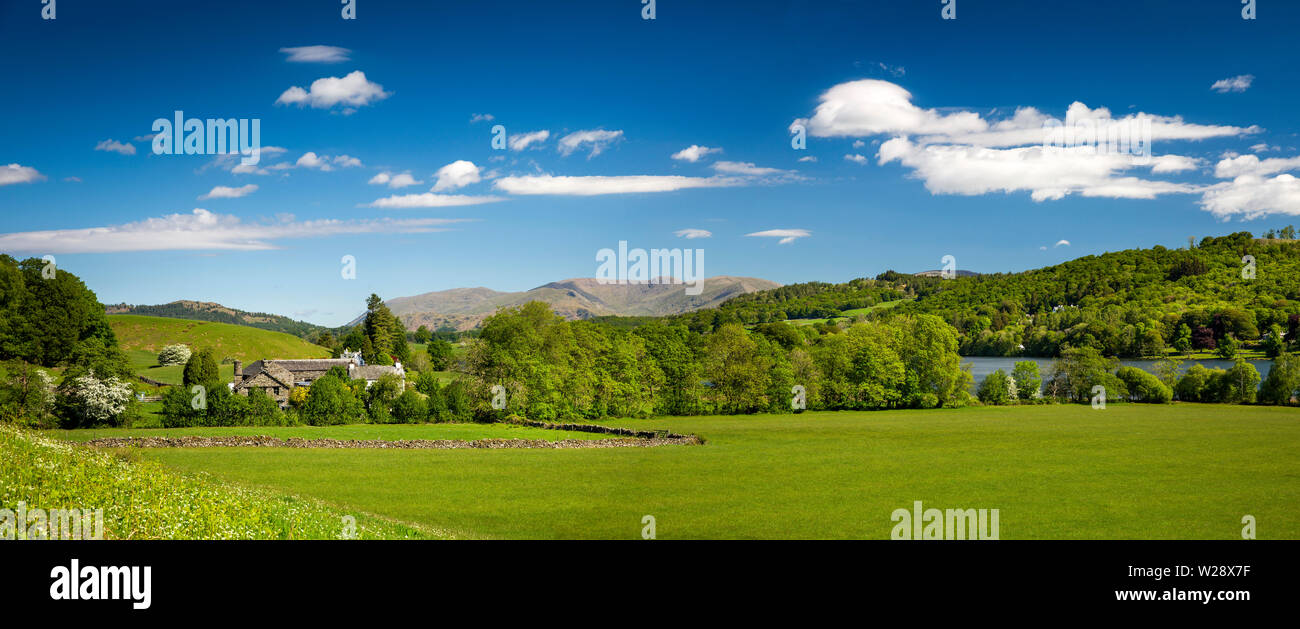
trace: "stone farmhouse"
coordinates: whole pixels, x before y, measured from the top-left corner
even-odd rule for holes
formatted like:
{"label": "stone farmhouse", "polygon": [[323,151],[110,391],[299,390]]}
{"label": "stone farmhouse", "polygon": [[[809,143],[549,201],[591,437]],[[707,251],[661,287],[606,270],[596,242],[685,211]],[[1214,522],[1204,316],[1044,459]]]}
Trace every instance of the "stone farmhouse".
{"label": "stone farmhouse", "polygon": [[233,393],[247,396],[251,389],[261,389],[282,406],[287,406],[290,392],[294,387],[309,387],[312,382],[324,375],[334,366],[345,366],[351,379],[365,379],[367,388],[385,374],[393,374],[405,379],[404,367],[399,363],[394,366],[366,365],[357,352],[344,352],[343,357],[335,359],[266,359],[255,361],[245,368],[239,360],[234,361],[234,378],[230,386]]}

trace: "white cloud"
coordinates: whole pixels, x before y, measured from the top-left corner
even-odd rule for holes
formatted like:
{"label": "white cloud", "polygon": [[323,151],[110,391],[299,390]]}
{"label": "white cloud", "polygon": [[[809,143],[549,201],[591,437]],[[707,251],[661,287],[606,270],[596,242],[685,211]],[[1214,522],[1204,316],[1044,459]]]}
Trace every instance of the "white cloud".
{"label": "white cloud", "polygon": [[495,117],[491,114],[487,113],[476,113],[471,115],[470,122],[471,124],[476,123],[481,121],[486,122],[494,121]]}
{"label": "white cloud", "polygon": [[1250,88],[1255,77],[1248,74],[1219,80],[1212,84],[1211,89],[1219,93],[1240,92],[1244,92]]}
{"label": "white cloud", "polygon": [[0,167],[0,186],[23,183],[31,183],[37,181],[41,181],[46,179],[45,175],[38,172],[35,168],[22,166],[16,163],[12,163],[6,166]]}
{"label": "white cloud", "polygon": [[860,154],[847,154],[843,156],[845,160],[854,162],[861,165],[865,165],[867,163],[868,159],[864,156]]}
{"label": "white cloud", "polygon": [[803,156],[796,161],[801,162],[817,162],[818,158],[814,156]]}
{"label": "white cloud", "polygon": [[1218,184],[1204,194],[1201,203],[1202,208],[1225,221],[1235,215],[1240,215],[1247,219],[1255,219],[1273,214],[1300,215],[1300,180],[1289,174],[1282,174],[1269,178],[1254,174],[1246,174],[1237,177],[1231,181]]}
{"label": "white cloud", "polygon": [[350,50],[342,47],[320,45],[297,47],[283,47],[278,50],[289,55],[285,61],[299,63],[336,63],[350,60]]}
{"label": "white cloud", "polygon": [[693,163],[710,154],[723,152],[721,148],[714,148],[697,145],[692,145],[673,154],[671,158],[675,160],[684,161]]}
{"label": "white cloud", "polygon": [[49,253],[99,253],[177,250],[264,250],[277,248],[273,242],[284,239],[318,238],[347,234],[376,233],[398,233],[402,234],[444,231],[446,225],[461,222],[466,219],[390,219],[342,220],[328,219],[298,222],[292,215],[282,215],[278,221],[262,223],[244,223],[236,216],[215,214],[204,209],[195,209],[190,213],[180,213],[114,226],[0,234],[0,250]]}
{"label": "white cloud", "polygon": [[431,191],[438,192],[457,189],[471,184],[478,183],[481,179],[479,167],[467,160],[458,160],[441,167],[435,174],[436,182]]}
{"label": "white cloud", "polygon": [[1068,240],[1062,239],[1055,243],[1054,247],[1070,246],[1071,244]]}
{"label": "white cloud", "polygon": [[595,157],[611,144],[623,137],[623,130],[610,131],[602,129],[582,130],[571,133],[560,139],[556,149],[564,156],[569,155],[584,145],[591,145],[591,151],[588,157]]}
{"label": "white cloud", "polygon": [[523,151],[533,144],[539,144],[549,138],[550,134],[549,130],[541,130],[532,132],[510,136],[508,141],[508,145],[511,150],[518,151]]}
{"label": "white cloud", "polygon": [[362,167],[362,162],[357,158],[343,154],[335,157],[332,160],[334,164],[344,168],[357,167]]}
{"label": "white cloud", "polygon": [[96,145],[94,151],[116,152],[125,155],[136,155],[136,148],[133,144],[122,143],[112,139],[107,139],[100,142]]}
{"label": "white cloud", "polygon": [[1151,173],[1172,173],[1198,169],[1203,162],[1201,159],[1171,154],[1152,157]]}
{"label": "white cloud", "polygon": [[1241,155],[1233,157],[1226,157],[1218,162],[1215,169],[1215,176],[1221,178],[1234,178],[1246,174],[1262,176],[1288,171],[1300,168],[1300,156],[1288,158],[1268,158],[1262,160],[1254,155]]}
{"label": "white cloud", "polygon": [[225,186],[217,186],[211,189],[211,191],[199,197],[198,200],[203,200],[219,198],[238,198],[243,197],[257,190],[258,186],[254,184],[250,184],[236,188]]}
{"label": "white cloud", "polygon": [[703,229],[691,228],[687,228],[674,232],[674,235],[688,239],[707,238],[712,237],[712,232]]}
{"label": "white cloud", "polygon": [[318,156],[315,152],[309,151],[301,156],[294,164],[295,167],[313,169],[317,169],[328,172],[332,170],[328,160],[328,156],[324,157]]}
{"label": "white cloud", "polygon": [[750,176],[766,176],[783,174],[787,174],[788,171],[774,168],[764,167],[759,167],[751,162],[720,161],[713,164],[714,170],[721,173]]}
{"label": "white cloud", "polygon": [[706,188],[739,185],[743,182],[737,178],[640,175],[622,176],[556,176],[546,174],[542,175],[504,177],[495,182],[495,187],[507,193],[521,195],[561,195],[584,196],[634,193],[663,192],[694,188]]}
{"label": "white cloud", "polygon": [[746,234],[747,237],[770,237],[779,238],[778,244],[789,244],[793,242],[798,238],[807,237],[811,235],[810,231],[803,229],[774,229]]}
{"label": "white cloud", "polygon": [[341,105],[345,106],[344,113],[349,113],[357,107],[365,106],[388,97],[390,93],[384,92],[382,86],[368,80],[362,71],[354,71],[341,78],[337,77],[324,77],[313,82],[308,90],[295,86],[288,89],[277,99],[275,104],[296,105],[301,106],[308,105],[313,108],[326,109]]}
{"label": "white cloud", "polygon": [[418,194],[396,195],[376,200],[367,206],[371,207],[389,209],[431,208],[467,206],[498,202],[506,199],[501,197],[489,196],[447,195],[430,193],[422,193]]}
{"label": "white cloud", "polygon": [[386,171],[377,174],[367,182],[372,185],[386,185],[391,188],[396,189],[423,183],[415,179],[409,172],[410,171],[397,174]]}
{"label": "white cloud", "polygon": [[864,79],[835,85],[820,96],[821,102],[810,119],[796,120],[795,124],[803,124],[811,135],[819,137],[867,136],[881,134],[948,134],[984,131],[988,126],[977,113],[963,112],[947,115],[932,110],[921,109],[911,103],[911,93],[899,86],[886,80]]}
{"label": "white cloud", "polygon": [[[1072,193],[1095,197],[1151,199],[1161,194],[1198,192],[1194,185],[1116,176],[1123,171],[1143,165],[1138,157],[1124,154],[1098,153],[1088,146],[1046,148],[1039,146],[1000,149],[963,145],[917,145],[905,138],[895,138],[881,144],[877,159],[881,165],[896,161],[914,170],[915,176],[923,180],[927,189],[934,194],[980,195],[995,192],[1007,193],[1029,191],[1034,201],[1060,199]],[[1150,160],[1153,168],[1158,162]]]}

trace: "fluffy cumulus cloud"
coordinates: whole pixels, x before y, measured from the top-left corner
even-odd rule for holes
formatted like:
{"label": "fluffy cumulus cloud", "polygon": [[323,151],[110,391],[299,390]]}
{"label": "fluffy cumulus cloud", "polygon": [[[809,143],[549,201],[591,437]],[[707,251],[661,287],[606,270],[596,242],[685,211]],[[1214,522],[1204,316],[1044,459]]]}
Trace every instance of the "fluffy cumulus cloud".
{"label": "fluffy cumulus cloud", "polygon": [[0,186],[23,183],[30,183],[44,180],[47,178],[34,168],[23,166],[16,163],[12,163],[5,166],[0,167]]}
{"label": "fluffy cumulus cloud", "polygon": [[516,151],[523,151],[534,145],[539,146],[547,140],[551,135],[548,129],[509,136],[508,145],[511,150]]}
{"label": "fluffy cumulus cloud", "polygon": [[687,228],[673,232],[676,236],[688,239],[709,238],[713,235],[711,231],[695,228]]}
{"label": "fluffy cumulus cloud", "polygon": [[350,113],[360,107],[368,105],[388,97],[390,93],[384,91],[381,85],[368,80],[362,71],[354,71],[343,77],[324,77],[313,82],[308,89],[294,86],[284,91],[276,101],[276,104],[304,106],[320,109],[327,109],[342,106],[344,113]]}
{"label": "fluffy cumulus cloud", "polygon": [[721,148],[715,148],[697,145],[692,145],[673,154],[671,158],[675,160],[693,163],[697,162],[702,158],[710,154],[723,152]]}
{"label": "fluffy cumulus cloud", "polygon": [[457,189],[471,184],[478,183],[481,179],[480,168],[471,162],[466,160],[457,160],[440,168],[435,174],[436,182],[431,191],[438,192]]}
{"label": "fluffy cumulus cloud", "polygon": [[[1206,187],[1154,177],[1200,169],[1204,160],[1180,154],[1152,155],[1152,143],[1242,136],[1260,132],[1260,128],[1187,123],[1180,117],[1137,113],[1117,118],[1107,109],[1072,102],[1062,122],[1032,107],[1020,107],[1012,115],[994,119],[975,113],[916,106],[911,93],[890,81],[869,79],[839,84],[825,91],[811,117],[794,120],[792,130],[801,125],[814,137],[855,138],[855,148],[864,136],[884,140],[875,156],[879,164],[902,164],[934,194],[973,195],[1026,192],[1036,201],[1060,199],[1072,194],[1090,197],[1148,199],[1167,194],[1202,192]],[[844,159],[864,165],[867,156],[850,152]]]}
{"label": "fluffy cumulus cloud", "polygon": [[283,47],[278,50],[287,55],[286,61],[298,63],[338,63],[350,60],[351,50],[335,46],[314,45],[298,47]]}
{"label": "fluffy cumulus cloud", "polygon": [[1208,187],[1202,197],[1200,206],[1222,220],[1228,220],[1235,216],[1249,220],[1274,215],[1300,216],[1300,180],[1288,171],[1300,171],[1300,156],[1261,159],[1255,155],[1229,155],[1224,156],[1215,166],[1215,175],[1222,179],[1230,179]]}
{"label": "fluffy cumulus cloud", "polygon": [[372,185],[386,185],[391,188],[396,189],[420,184],[421,182],[415,179],[409,172],[395,173],[386,171],[375,175],[367,182]]}
{"label": "fluffy cumulus cloud", "polygon": [[217,214],[204,209],[195,209],[189,213],[179,213],[113,226],[0,234],[0,250],[49,253],[100,253],[175,250],[261,250],[277,248],[275,241],[290,239],[318,238],[340,235],[370,233],[417,233],[443,231],[450,225],[466,220],[425,218],[409,219],[319,220],[299,221],[291,215],[283,215],[274,222],[246,223],[234,216]]}
{"label": "fluffy cumulus cloud", "polygon": [[692,177],[669,175],[587,176],[557,176],[545,174],[544,175],[510,176],[499,179],[494,184],[497,189],[507,193],[519,195],[553,195],[586,196],[635,193],[664,192],[695,188],[705,188],[741,185],[742,181],[736,178],[718,177]]}
{"label": "fluffy cumulus cloud", "polygon": [[1217,93],[1243,92],[1249,89],[1253,83],[1255,76],[1247,74],[1219,80],[1212,84],[1211,89]]}
{"label": "fluffy cumulus cloud", "polygon": [[239,187],[217,186],[213,188],[207,193],[197,198],[200,200],[227,198],[238,198],[246,196],[257,190],[258,186],[253,184],[250,184]]}
{"label": "fluffy cumulus cloud", "polygon": [[122,143],[112,139],[107,139],[100,142],[96,145],[94,151],[116,152],[125,155],[136,155],[136,147],[128,143]]}
{"label": "fluffy cumulus cloud", "polygon": [[406,209],[469,206],[503,201],[503,197],[489,196],[449,195],[430,193],[396,195],[376,200],[367,206],[384,209]]}
{"label": "fluffy cumulus cloud", "polygon": [[812,233],[808,230],[802,229],[773,229],[746,234],[747,237],[779,238],[778,244],[784,245],[792,243],[799,238],[809,237]]}

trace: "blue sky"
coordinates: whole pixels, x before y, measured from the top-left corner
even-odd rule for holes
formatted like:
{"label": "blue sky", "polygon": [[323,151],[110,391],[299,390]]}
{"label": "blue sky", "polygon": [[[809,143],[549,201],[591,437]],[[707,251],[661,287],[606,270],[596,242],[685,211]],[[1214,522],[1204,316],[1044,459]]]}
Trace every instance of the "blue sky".
{"label": "blue sky", "polygon": [[[338,2],[196,2],[57,0],[55,20],[41,20],[41,0],[17,0],[0,5],[0,63],[7,89],[0,107],[0,250],[16,257],[55,255],[59,266],[80,275],[105,303],[158,303],[191,298],[336,325],[355,317],[370,292],[392,297],[465,286],[517,290],[596,273],[596,251],[627,240],[630,247],[703,248],[706,275],[756,276],[780,282],[839,281],[881,273],[936,268],[945,254],[973,271],[1016,271],[1123,248],[1185,245],[1187,237],[1284,226],[1300,213],[1294,33],[1300,20],[1297,4],[1260,0],[1256,20],[1242,20],[1239,0],[1065,3],[957,0],[957,20],[942,20],[940,1],[656,2],[655,20],[644,20],[639,0],[444,3],[356,0],[356,20],[343,20]],[[259,118],[263,153],[253,172],[232,171],[238,159],[152,153],[151,125],[180,109],[189,118]],[[1133,155],[1046,153],[1039,139],[1045,118],[1125,125],[1142,113],[1152,122],[1151,159],[1135,166]],[[499,123],[518,149],[493,150],[491,129]],[[356,280],[340,277],[345,254],[356,257]],[[791,148],[792,124],[807,133],[806,150]],[[521,147],[524,135],[545,130],[548,138]],[[708,231],[710,237],[684,238],[687,229]]]}

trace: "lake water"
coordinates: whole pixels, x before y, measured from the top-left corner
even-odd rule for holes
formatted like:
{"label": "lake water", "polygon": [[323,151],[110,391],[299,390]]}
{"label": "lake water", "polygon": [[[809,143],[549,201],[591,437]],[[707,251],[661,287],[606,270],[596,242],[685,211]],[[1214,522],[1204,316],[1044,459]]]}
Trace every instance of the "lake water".
{"label": "lake water", "polygon": [[[981,383],[986,376],[998,369],[1002,370],[1010,375],[1016,362],[1030,360],[1037,363],[1041,374],[1045,380],[1055,359],[1051,358],[1009,357],[962,357],[962,365],[969,365],[973,377],[972,392]],[[1194,364],[1200,364],[1208,368],[1226,369],[1232,367],[1235,361],[1216,359],[1184,359],[1181,368],[1184,372]],[[1137,367],[1155,375],[1155,360],[1120,360],[1120,365]],[[1267,377],[1271,364],[1271,360],[1265,359],[1248,360],[1258,370],[1262,378]]]}

